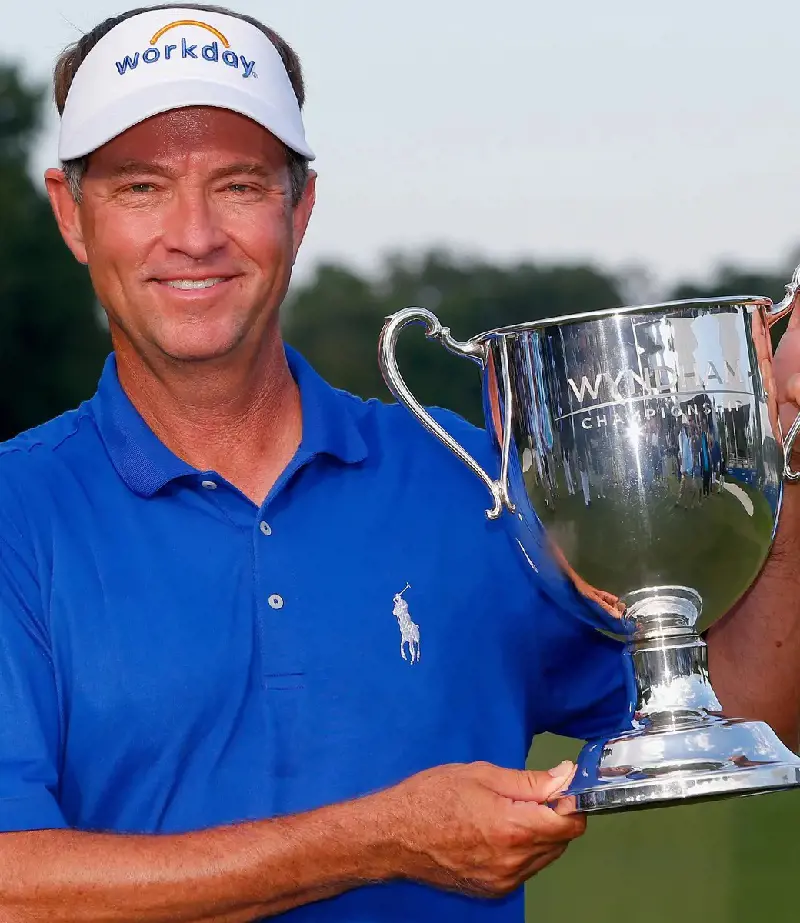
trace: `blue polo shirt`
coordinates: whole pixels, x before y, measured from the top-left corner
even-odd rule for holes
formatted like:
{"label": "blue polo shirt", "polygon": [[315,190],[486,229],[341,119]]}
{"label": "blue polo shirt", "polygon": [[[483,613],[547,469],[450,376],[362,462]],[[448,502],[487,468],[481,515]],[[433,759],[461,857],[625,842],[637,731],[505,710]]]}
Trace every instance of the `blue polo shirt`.
{"label": "blue polo shirt", "polygon": [[[110,356],[93,400],[0,446],[0,831],[59,828],[151,834],[181,832],[299,812],[376,790],[438,763],[481,760],[522,768],[533,735],[546,730],[589,738],[618,728],[630,712],[630,693],[618,646],[588,626],[572,589],[552,570],[536,533],[510,514],[493,523],[483,516],[489,497],[483,485],[402,408],[359,399],[330,387],[296,353],[286,350],[302,399],[303,437],[297,453],[260,508],[214,471],[198,471],[174,455],[153,434],[122,390]],[[294,921],[407,923],[411,921],[522,921],[522,892],[497,902],[476,900],[407,882],[362,888],[285,915]],[[487,466],[497,465],[487,435],[448,412],[438,417]]]}

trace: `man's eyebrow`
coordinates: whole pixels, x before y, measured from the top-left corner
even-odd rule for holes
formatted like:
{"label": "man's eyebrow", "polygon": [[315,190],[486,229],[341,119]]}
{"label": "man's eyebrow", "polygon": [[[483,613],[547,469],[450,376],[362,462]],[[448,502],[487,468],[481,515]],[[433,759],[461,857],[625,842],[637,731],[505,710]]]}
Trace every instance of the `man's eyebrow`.
{"label": "man's eyebrow", "polygon": [[122,178],[130,176],[151,175],[157,175],[167,177],[174,175],[166,168],[155,163],[135,160],[130,160],[121,163],[110,170],[109,175],[115,178]]}
{"label": "man's eyebrow", "polygon": [[257,177],[264,179],[274,179],[279,175],[277,171],[263,164],[255,162],[239,162],[217,169],[211,173],[211,179],[218,179],[236,175],[245,175]]}
{"label": "man's eyebrow", "polygon": [[[280,176],[279,171],[257,162],[238,162],[217,169],[211,172],[209,179],[216,180],[233,176],[245,175],[270,180],[275,180]],[[145,175],[152,176],[161,176],[167,178],[175,178],[174,172],[156,163],[136,160],[127,160],[110,169],[107,175],[112,178],[122,178]]]}

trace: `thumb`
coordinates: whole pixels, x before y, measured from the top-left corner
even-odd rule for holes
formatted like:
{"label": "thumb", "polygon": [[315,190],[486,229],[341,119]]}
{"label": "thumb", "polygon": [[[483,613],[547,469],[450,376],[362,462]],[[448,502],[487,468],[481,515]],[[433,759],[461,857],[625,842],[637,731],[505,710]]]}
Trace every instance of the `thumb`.
{"label": "thumb", "polygon": [[502,769],[498,767],[492,767],[494,771],[482,780],[496,794],[514,801],[524,801],[544,804],[554,795],[567,787],[575,772],[575,765],[569,761],[565,761],[548,771],[533,771]]}

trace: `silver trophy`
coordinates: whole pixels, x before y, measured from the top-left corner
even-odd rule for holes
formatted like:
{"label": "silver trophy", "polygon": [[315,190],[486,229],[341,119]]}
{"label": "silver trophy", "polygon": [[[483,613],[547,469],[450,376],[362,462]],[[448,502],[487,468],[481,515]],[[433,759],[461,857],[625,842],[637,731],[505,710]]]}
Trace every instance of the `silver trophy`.
{"label": "silver trophy", "polygon": [[[616,810],[771,791],[800,785],[800,761],[766,724],[724,716],[709,679],[704,631],[742,596],[760,572],[776,532],[784,481],[800,480],[790,468],[791,448],[800,428],[800,417],[782,439],[771,361],[770,325],[793,310],[800,288],[800,266],[779,305],[760,297],[729,297],[680,301],[567,316],[490,330],[461,343],[427,309],[407,308],[386,319],[379,347],[381,370],[391,392],[484,482],[492,497],[488,517],[511,516],[523,550],[544,540],[562,571],[558,579],[573,598],[572,581],[592,626],[625,639],[627,664],[635,686],[632,723],[612,738],[588,742],[580,754],[576,776],[568,792],[581,812]],[[497,449],[499,477],[492,477],[445,431],[411,393],[398,368],[394,349],[401,329],[419,323],[451,353],[474,360],[482,370],[485,418]]]}

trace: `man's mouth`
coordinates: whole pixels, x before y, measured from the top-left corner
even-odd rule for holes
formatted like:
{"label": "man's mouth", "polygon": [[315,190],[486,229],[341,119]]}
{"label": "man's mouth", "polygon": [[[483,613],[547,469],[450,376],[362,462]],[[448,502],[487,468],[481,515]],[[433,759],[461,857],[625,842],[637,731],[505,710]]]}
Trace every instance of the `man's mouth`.
{"label": "man's mouth", "polygon": [[161,283],[173,288],[181,290],[191,290],[209,288],[221,283],[227,281],[227,277],[210,277],[203,279],[177,279],[159,280]]}

